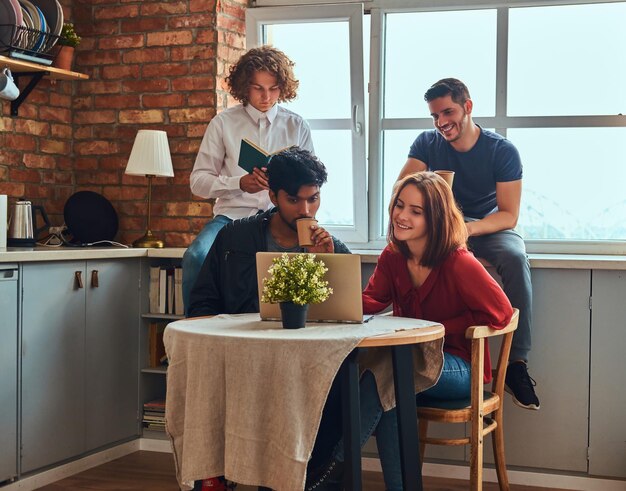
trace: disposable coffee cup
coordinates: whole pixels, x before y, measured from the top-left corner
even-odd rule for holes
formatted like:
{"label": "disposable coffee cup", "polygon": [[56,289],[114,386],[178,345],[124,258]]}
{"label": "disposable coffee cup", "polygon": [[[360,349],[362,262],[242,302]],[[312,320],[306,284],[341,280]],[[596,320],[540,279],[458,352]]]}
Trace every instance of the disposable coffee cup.
{"label": "disposable coffee cup", "polygon": [[0,74],[0,98],[6,99],[12,101],[18,98],[19,94],[19,89],[15,83],[9,69],[5,67]]}
{"label": "disposable coffee cup", "polygon": [[434,172],[445,180],[448,185],[452,188],[455,173],[454,171],[444,170],[436,170]]}
{"label": "disposable coffee cup", "polygon": [[314,218],[301,218],[296,221],[298,235],[299,245],[304,247],[305,246],[310,246],[314,245],[311,236],[313,231],[311,228],[312,225],[317,225],[318,221]]}

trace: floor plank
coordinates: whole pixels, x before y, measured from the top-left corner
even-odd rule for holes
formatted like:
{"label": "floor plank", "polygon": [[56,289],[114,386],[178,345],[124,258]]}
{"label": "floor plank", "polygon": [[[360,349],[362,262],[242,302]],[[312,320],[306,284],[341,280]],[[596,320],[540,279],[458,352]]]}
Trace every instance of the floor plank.
{"label": "floor plank", "polygon": [[[167,453],[139,451],[57,482],[38,489],[45,491],[85,491],[89,490],[110,491],[175,491],[179,490],[175,477],[175,471],[172,455]],[[468,489],[468,482],[461,480],[425,477],[424,482],[425,491],[464,491]],[[364,472],[363,491],[384,491],[382,474],[375,472]],[[551,488],[516,485],[510,485],[511,491],[560,491]],[[498,485],[494,483],[484,483],[484,491],[498,491]],[[256,487],[246,486],[238,486],[236,491],[256,491]]]}

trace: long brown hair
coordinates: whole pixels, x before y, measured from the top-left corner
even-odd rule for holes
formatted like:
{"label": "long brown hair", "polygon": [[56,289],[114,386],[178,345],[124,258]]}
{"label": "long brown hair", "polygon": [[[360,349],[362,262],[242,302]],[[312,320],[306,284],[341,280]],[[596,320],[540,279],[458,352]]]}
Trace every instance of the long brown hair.
{"label": "long brown hair", "polygon": [[407,176],[395,184],[389,207],[389,214],[390,218],[387,235],[387,240],[407,258],[412,257],[405,241],[397,240],[394,235],[393,212],[401,192],[406,186],[413,185],[422,193],[424,204],[423,212],[425,217],[427,230],[427,237],[425,250],[421,260],[421,265],[432,268],[438,265],[452,252],[461,247],[466,247],[467,241],[467,232],[462,213],[457,205],[450,187],[443,178],[432,172],[418,172]]}

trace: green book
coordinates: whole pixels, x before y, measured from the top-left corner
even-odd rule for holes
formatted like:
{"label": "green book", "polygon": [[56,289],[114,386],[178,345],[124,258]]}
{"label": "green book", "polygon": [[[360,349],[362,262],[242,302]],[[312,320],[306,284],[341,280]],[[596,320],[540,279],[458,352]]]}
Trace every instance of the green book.
{"label": "green book", "polygon": [[252,142],[244,138],[241,141],[240,151],[238,165],[249,173],[251,173],[255,167],[259,168],[266,167],[270,158],[275,154],[279,153],[284,150],[292,147],[290,146],[282,148],[272,153],[269,153]]}

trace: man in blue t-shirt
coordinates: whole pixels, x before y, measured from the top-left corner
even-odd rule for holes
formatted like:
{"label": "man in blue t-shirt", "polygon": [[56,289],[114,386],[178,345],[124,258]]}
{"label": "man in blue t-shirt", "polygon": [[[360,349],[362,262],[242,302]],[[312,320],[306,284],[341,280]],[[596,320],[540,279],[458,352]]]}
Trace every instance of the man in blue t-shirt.
{"label": "man in blue t-shirt", "polygon": [[499,135],[481,128],[472,121],[473,102],[466,86],[459,79],[447,78],[439,81],[429,88],[424,97],[427,103],[436,129],[422,132],[412,144],[407,161],[400,174],[400,178],[410,173],[428,170],[454,170],[453,193],[464,214],[469,238],[469,246],[476,256],[485,259],[494,266],[502,279],[504,289],[512,304],[520,310],[519,326],[514,336],[506,379],[506,390],[511,393],[516,404],[527,409],[539,409],[540,405],[534,390],[535,381],[528,375],[527,362],[531,344],[532,289],[530,269],[523,239],[513,230],[518,221],[522,186],[522,165],[518,151],[510,141]]}

